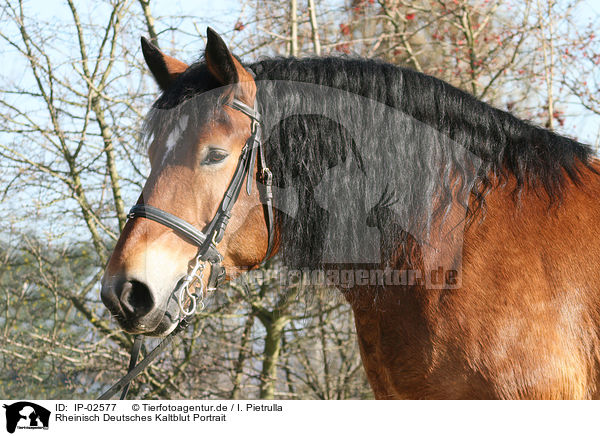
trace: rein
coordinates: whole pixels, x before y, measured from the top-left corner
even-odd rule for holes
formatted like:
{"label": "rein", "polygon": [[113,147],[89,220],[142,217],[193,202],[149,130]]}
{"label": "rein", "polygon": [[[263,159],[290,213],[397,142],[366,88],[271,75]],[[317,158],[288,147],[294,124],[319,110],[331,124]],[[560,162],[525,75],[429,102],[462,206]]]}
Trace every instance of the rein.
{"label": "rein", "polygon": [[[97,399],[106,400],[112,398],[119,390],[123,389],[121,399],[125,399],[131,381],[154,361],[167,345],[171,343],[174,337],[188,326],[188,320],[196,311],[204,309],[203,299],[206,292],[215,290],[225,277],[225,268],[221,265],[224,257],[216,247],[222,239],[231,215],[231,211],[240,193],[246,178],[246,192],[250,196],[253,178],[251,175],[256,163],[258,186],[261,202],[266,205],[265,219],[268,231],[268,247],[261,265],[270,257],[273,248],[274,234],[274,220],[272,186],[272,174],[266,164],[262,142],[262,134],[259,114],[256,101],[253,109],[235,98],[228,106],[245,114],[251,119],[251,134],[244,145],[233,176],[216,213],[203,232],[183,219],[153,206],[144,204],[137,204],[132,207],[128,215],[129,220],[140,217],[152,220],[172,229],[181,236],[198,247],[194,265],[180,282],[174,292],[177,294],[179,308],[183,316],[174,330],[136,366],[136,363],[143,340],[141,335],[136,336],[132,349],[128,373]],[[208,284],[204,290],[203,277],[206,262],[210,265]],[[184,307],[189,300],[189,308]],[[190,292],[192,285],[195,290]]]}

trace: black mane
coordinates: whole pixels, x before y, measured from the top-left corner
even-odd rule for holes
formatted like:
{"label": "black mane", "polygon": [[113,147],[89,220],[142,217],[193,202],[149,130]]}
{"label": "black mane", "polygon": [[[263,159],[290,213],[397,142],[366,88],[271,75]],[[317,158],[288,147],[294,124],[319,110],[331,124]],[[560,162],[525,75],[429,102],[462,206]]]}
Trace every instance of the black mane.
{"label": "black mane", "polygon": [[[351,208],[363,208],[368,227],[377,228],[382,236],[384,257],[388,257],[409,239],[424,240],[434,216],[447,210],[458,191],[466,190],[475,197],[475,209],[480,207],[495,180],[504,181],[513,176],[517,183],[515,194],[527,187],[544,190],[551,203],[560,200],[567,177],[578,183],[580,169],[590,163],[592,152],[588,146],[526,122],[478,100],[469,94],[433,77],[378,61],[330,57],[309,59],[268,59],[248,65],[256,76],[259,108],[264,120],[268,164],[274,172],[274,179],[281,192],[295,192],[288,200],[281,200],[281,246],[286,261],[297,266],[316,267],[331,246],[365,230],[359,223],[354,222],[331,229],[344,212],[328,208],[316,191],[325,176],[335,170],[339,180],[339,169],[350,162],[354,170],[338,184],[360,194],[354,200],[337,193],[337,185],[331,188]],[[192,96],[217,87],[203,63],[196,63],[182,75],[176,84],[157,101],[155,108],[174,108]],[[378,187],[372,198],[364,199],[374,173]],[[350,242],[355,245],[344,249],[365,250],[360,242]],[[302,84],[317,85],[322,88],[306,87]]]}
{"label": "black mane", "polygon": [[[259,80],[280,80],[313,83],[347,91],[382,103],[395,108],[428,125],[465,147],[485,162],[484,174],[514,175],[520,189],[526,184],[533,186],[542,186],[553,199],[559,197],[564,180],[563,170],[573,180],[578,181],[577,162],[587,163],[593,154],[589,146],[519,119],[507,112],[493,107],[477,99],[470,94],[434,77],[376,60],[331,57],[308,59],[269,59],[250,65]],[[260,103],[271,108],[278,105],[285,106],[287,101],[265,101]]]}

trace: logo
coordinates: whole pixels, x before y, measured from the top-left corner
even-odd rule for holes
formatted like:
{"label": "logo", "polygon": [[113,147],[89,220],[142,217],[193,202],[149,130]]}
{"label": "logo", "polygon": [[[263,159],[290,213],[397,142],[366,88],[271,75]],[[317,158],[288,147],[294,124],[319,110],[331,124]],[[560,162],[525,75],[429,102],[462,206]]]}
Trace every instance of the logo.
{"label": "logo", "polygon": [[6,416],[6,428],[9,433],[14,433],[16,429],[48,429],[49,421],[51,412],[43,407],[31,402],[22,401],[8,405],[4,405]]}

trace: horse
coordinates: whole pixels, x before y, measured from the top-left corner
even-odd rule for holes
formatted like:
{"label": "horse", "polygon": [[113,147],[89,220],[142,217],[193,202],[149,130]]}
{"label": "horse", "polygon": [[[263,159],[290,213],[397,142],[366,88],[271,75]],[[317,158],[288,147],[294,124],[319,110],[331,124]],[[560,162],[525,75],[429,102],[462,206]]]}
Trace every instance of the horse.
{"label": "horse", "polygon": [[[376,399],[592,399],[600,397],[600,248],[596,231],[600,221],[600,165],[589,146],[522,120],[434,77],[376,60],[333,57],[305,58],[269,58],[245,65],[233,55],[221,37],[209,27],[204,57],[190,65],[167,55],[142,37],[142,51],[147,64],[162,93],[151,109],[144,129],[151,169],[141,195],[116,244],[102,280],[101,299],[126,332],[165,337],[193,304],[193,293],[174,295],[183,280],[195,280],[204,288],[235,278],[277,254],[288,267],[324,272],[329,284],[337,286],[353,310],[359,349],[367,377]],[[204,265],[213,269],[204,276]]]}

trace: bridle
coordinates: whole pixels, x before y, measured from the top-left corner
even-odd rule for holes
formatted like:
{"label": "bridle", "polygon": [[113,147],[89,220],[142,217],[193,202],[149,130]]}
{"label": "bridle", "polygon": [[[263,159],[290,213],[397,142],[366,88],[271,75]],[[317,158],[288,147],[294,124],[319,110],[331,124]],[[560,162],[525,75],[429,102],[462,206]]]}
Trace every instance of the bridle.
{"label": "bridle", "polygon": [[[222,281],[225,275],[225,269],[221,264],[224,256],[218,251],[217,246],[222,239],[231,215],[231,211],[241,191],[245,178],[247,195],[250,195],[253,179],[250,175],[259,155],[257,179],[261,201],[267,207],[265,216],[268,232],[268,247],[262,262],[268,259],[272,251],[274,235],[273,228],[272,187],[272,174],[266,164],[262,143],[260,118],[256,101],[253,109],[239,100],[235,99],[226,105],[247,115],[251,120],[251,133],[242,150],[234,174],[217,211],[207,226],[204,233],[183,219],[150,205],[138,204],[132,207],[128,215],[129,219],[141,217],[155,221],[172,229],[181,236],[199,247],[196,256],[196,264],[184,279],[179,287],[192,301],[192,308],[197,306],[193,294],[189,292],[189,284],[203,272],[203,264],[209,263],[211,268],[206,291],[214,291]],[[185,315],[191,315],[192,309],[185,310],[181,296],[185,295],[181,291],[179,301],[180,308]]]}
{"label": "bridle", "polygon": [[[246,178],[246,192],[250,196],[253,179],[252,174],[258,154],[257,173],[257,184],[261,201],[266,206],[265,219],[268,231],[268,246],[261,265],[269,258],[273,250],[274,234],[274,220],[272,186],[272,174],[266,164],[262,139],[261,123],[256,101],[253,109],[236,98],[226,105],[243,113],[251,119],[251,133],[242,150],[233,176],[217,211],[204,232],[199,230],[195,226],[172,214],[147,204],[137,204],[132,207],[128,215],[128,219],[143,218],[152,220],[172,229],[182,237],[198,247],[195,262],[186,275],[179,283],[175,291],[182,316],[176,328],[153,350],[139,364],[135,365],[143,340],[141,335],[136,336],[132,349],[128,374],[100,396],[99,400],[110,399],[122,388],[121,400],[125,398],[131,380],[149,365],[172,340],[174,336],[187,327],[189,318],[199,308],[204,309],[203,299],[206,291],[214,291],[223,280],[226,272],[222,264],[224,257],[218,250],[217,246],[223,238],[234,205],[238,198]],[[206,290],[203,284],[203,275],[206,262],[210,265],[210,273]],[[195,290],[189,291],[193,285]]]}

